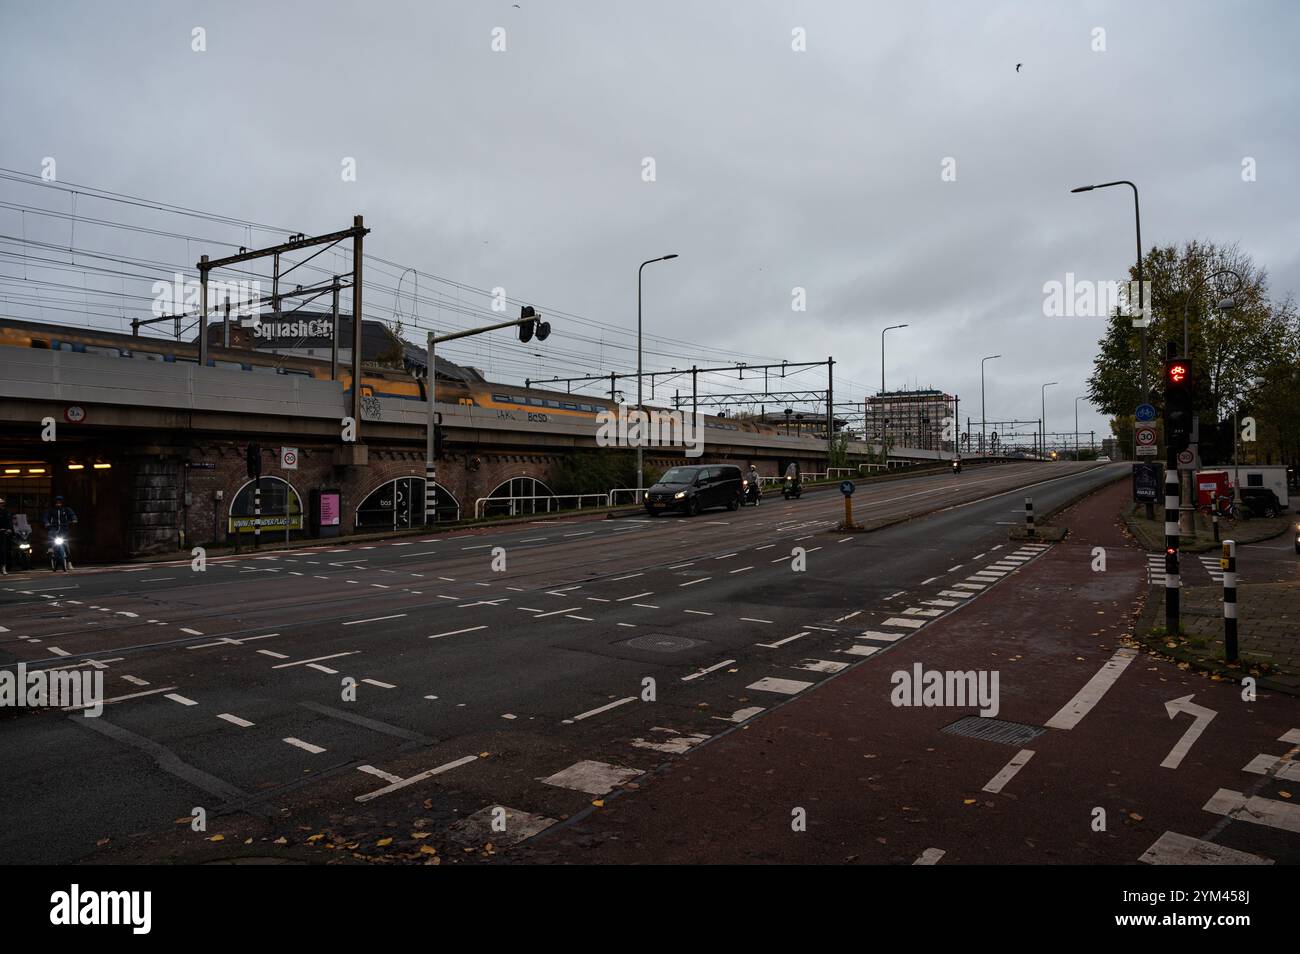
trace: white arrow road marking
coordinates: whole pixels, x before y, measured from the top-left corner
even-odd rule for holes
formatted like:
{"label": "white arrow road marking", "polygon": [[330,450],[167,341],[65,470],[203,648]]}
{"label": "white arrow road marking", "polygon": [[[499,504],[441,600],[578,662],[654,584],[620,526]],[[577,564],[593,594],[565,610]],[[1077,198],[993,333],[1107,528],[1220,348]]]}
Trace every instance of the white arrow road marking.
{"label": "white arrow road marking", "polygon": [[1177,769],[1187,753],[1217,713],[1214,711],[1191,702],[1194,694],[1189,695],[1164,703],[1168,714],[1172,720],[1179,712],[1185,712],[1193,716],[1194,721],[1162,762],[1161,767]]}
{"label": "white arrow road marking", "polygon": [[946,853],[944,849],[928,848],[913,862],[913,865],[935,865]]}

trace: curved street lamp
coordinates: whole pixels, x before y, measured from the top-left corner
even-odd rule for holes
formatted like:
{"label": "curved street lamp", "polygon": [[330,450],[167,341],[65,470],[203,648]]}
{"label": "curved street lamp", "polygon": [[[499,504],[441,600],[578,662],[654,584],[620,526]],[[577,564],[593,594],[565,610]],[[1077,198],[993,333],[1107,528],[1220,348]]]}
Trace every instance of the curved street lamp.
{"label": "curved street lamp", "polygon": [[[1239,303],[1234,296],[1239,294],[1246,284],[1244,277],[1234,269],[1225,267],[1199,277],[1184,300],[1183,317],[1183,357],[1189,357],[1189,308],[1191,300],[1197,297],[1205,283],[1222,275],[1231,275],[1237,280],[1237,284],[1230,296],[1219,301],[1216,306],[1216,310],[1225,311],[1236,307]],[[1184,479],[1180,473],[1179,492],[1179,533],[1190,534],[1194,533],[1194,509],[1192,488],[1193,476],[1189,471]],[[1240,498],[1234,453],[1234,498],[1239,502]]]}
{"label": "curved street lamp", "polygon": [[989,360],[1002,358],[1000,354],[988,356],[981,359],[981,443],[980,452],[984,454],[985,450],[986,415],[985,406],[985,373],[984,364]]}
{"label": "curved street lamp", "polygon": [[[637,309],[637,409],[642,412],[642,273],[645,266],[652,263],[678,258],[676,252],[642,262],[638,270]],[[639,432],[636,453],[636,465],[637,473],[636,486],[637,490],[636,499],[638,503],[642,502],[643,478],[643,436]]]}
{"label": "curved street lamp", "polygon": [[1060,382],[1049,382],[1042,385],[1040,392],[1041,407],[1040,428],[1041,432],[1040,451],[1045,460],[1047,456],[1046,441],[1045,398],[1045,391],[1046,387],[1056,385]]}
{"label": "curved street lamp", "polygon": [[888,326],[882,330],[882,347],[881,392],[882,398],[885,392],[885,332],[892,330],[909,327],[909,324],[898,324],[900,325]]}
{"label": "curved street lamp", "polygon": [[1240,293],[1246,283],[1244,278],[1240,273],[1233,269],[1225,267],[1198,278],[1184,301],[1183,318],[1183,357],[1190,357],[1189,350],[1189,334],[1188,317],[1190,301],[1197,296],[1202,286],[1207,282],[1221,275],[1232,275],[1237,281],[1237,285],[1230,296],[1219,301],[1216,306],[1216,310],[1223,311],[1235,308],[1239,303],[1234,296]]}
{"label": "curved street lamp", "polygon": [[1087,399],[1088,396],[1077,396],[1074,403],[1075,417],[1075,426],[1074,430],[1075,436],[1075,461],[1079,461],[1079,438],[1078,415],[1078,401]]}
{"label": "curved street lamp", "polygon": [[1144,294],[1143,269],[1143,259],[1140,226],[1140,206],[1137,186],[1129,180],[1119,180],[1110,182],[1073,188],[1070,193],[1081,193],[1114,186],[1127,185],[1133,190],[1134,199],[1137,255],[1137,275],[1139,286],[1139,314],[1143,316],[1144,323],[1141,329],[1141,350],[1139,380],[1141,399],[1145,401],[1148,397],[1147,386],[1147,330],[1145,322],[1146,314],[1143,303]]}

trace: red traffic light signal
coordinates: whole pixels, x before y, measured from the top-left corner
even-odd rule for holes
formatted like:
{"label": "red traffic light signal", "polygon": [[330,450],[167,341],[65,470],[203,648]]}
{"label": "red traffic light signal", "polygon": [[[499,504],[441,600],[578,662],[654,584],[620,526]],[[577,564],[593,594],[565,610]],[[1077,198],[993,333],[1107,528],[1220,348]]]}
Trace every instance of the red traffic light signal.
{"label": "red traffic light signal", "polygon": [[518,325],[519,341],[526,343],[536,336],[537,340],[544,341],[550,335],[551,327],[549,323],[541,320],[537,316],[533,306],[522,306],[521,311],[521,317],[522,323]]}
{"label": "red traffic light signal", "polygon": [[1179,361],[1173,361],[1168,364],[1167,369],[1167,377],[1169,382],[1173,384],[1182,384],[1186,379],[1188,375],[1188,369],[1186,363]]}

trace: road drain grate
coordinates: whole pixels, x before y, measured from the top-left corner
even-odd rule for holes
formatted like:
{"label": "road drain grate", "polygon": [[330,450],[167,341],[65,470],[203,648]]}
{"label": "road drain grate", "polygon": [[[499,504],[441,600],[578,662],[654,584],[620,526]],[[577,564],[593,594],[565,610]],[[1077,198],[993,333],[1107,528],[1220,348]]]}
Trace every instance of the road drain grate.
{"label": "road drain grate", "polygon": [[651,634],[644,636],[640,636],[626,641],[624,645],[637,649],[659,652],[679,652],[698,645],[697,641],[692,639],[664,634]]}
{"label": "road drain grate", "polygon": [[942,732],[1013,746],[1022,746],[1045,732],[1043,727],[1017,723],[991,718],[968,716],[942,728]]}

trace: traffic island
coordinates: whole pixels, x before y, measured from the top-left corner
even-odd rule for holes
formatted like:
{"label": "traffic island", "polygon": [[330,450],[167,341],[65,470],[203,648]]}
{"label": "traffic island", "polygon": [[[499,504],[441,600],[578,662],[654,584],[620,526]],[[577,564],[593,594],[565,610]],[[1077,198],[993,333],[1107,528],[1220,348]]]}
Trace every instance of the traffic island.
{"label": "traffic island", "polygon": [[[1185,553],[1199,553],[1219,549],[1222,540],[1233,540],[1240,544],[1253,543],[1270,539],[1288,530],[1295,518],[1293,514],[1283,514],[1273,518],[1261,517],[1244,520],[1221,519],[1219,525],[1219,541],[1214,540],[1212,519],[1207,515],[1198,511],[1194,516],[1195,536],[1181,536],[1179,550]],[[1155,519],[1146,519],[1142,505],[1136,505],[1121,515],[1126,525],[1143,549],[1163,551],[1165,544],[1164,535],[1163,509],[1157,506]]]}
{"label": "traffic island", "polygon": [[1144,647],[1176,662],[1181,668],[1207,672],[1215,680],[1226,678],[1238,681],[1247,675],[1256,678],[1259,687],[1300,696],[1300,588],[1289,582],[1238,584],[1238,662],[1227,663],[1221,588],[1216,586],[1183,587],[1180,591],[1180,618],[1182,633],[1172,636],[1155,624],[1164,602],[1158,596],[1148,600],[1138,630]]}

